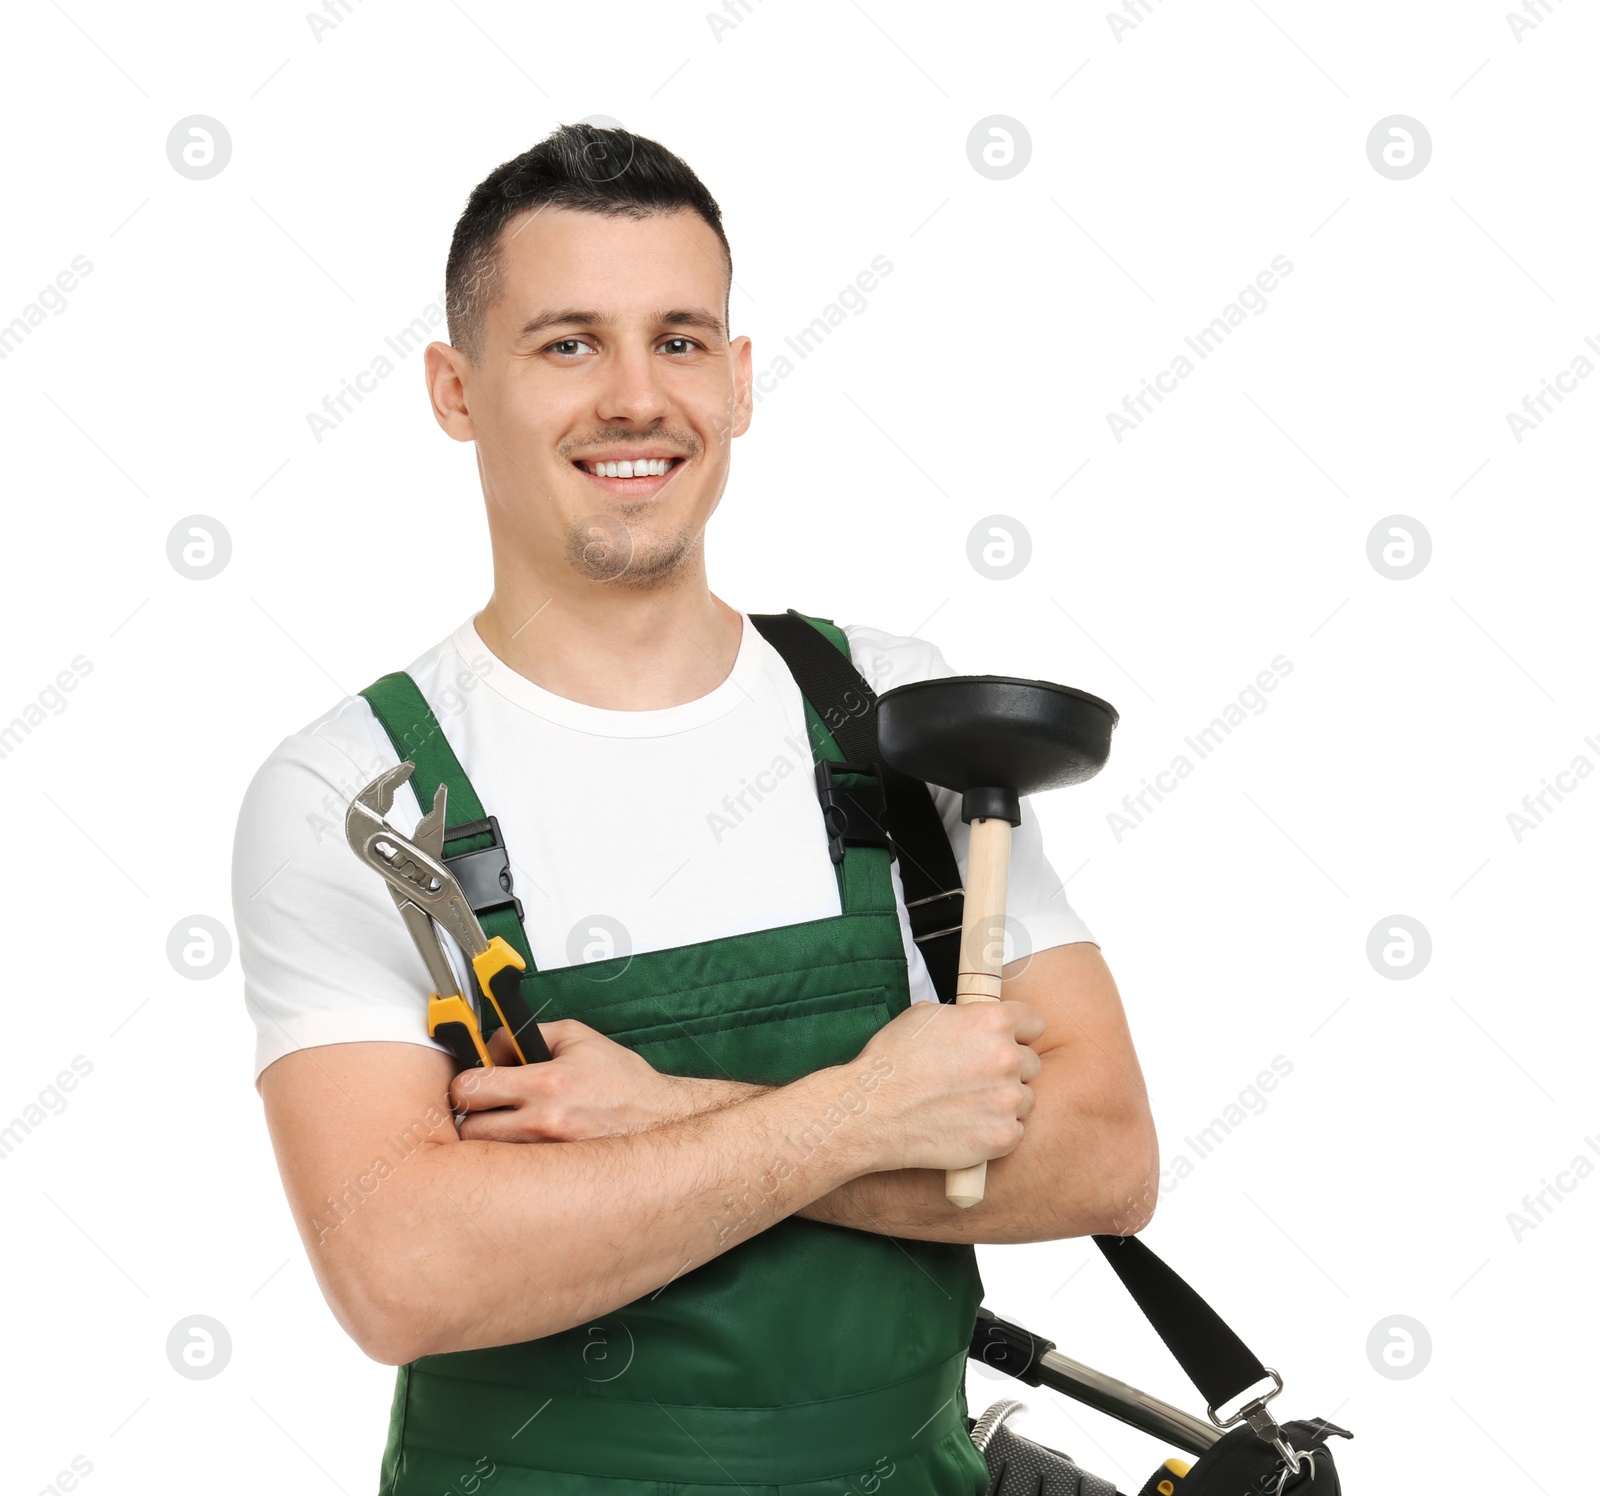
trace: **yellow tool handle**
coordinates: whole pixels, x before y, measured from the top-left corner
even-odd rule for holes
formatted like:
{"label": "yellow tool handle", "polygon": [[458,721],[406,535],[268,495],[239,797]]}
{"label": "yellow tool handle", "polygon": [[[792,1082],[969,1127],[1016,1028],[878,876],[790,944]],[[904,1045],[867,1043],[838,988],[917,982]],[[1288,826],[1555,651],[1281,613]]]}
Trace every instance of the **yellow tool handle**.
{"label": "yellow tool handle", "polygon": [[489,940],[488,947],[472,960],[472,964],[480,990],[493,1007],[509,1037],[519,1062],[525,1064],[551,1060],[552,1056],[521,992],[521,975],[526,970],[525,962],[502,936],[494,936]]}
{"label": "yellow tool handle", "polygon": [[459,994],[444,996],[430,995],[428,1010],[428,1035],[446,1045],[454,1056],[460,1069],[494,1067],[471,1005]]}
{"label": "yellow tool handle", "polygon": [[[519,1064],[550,1060],[552,1056],[520,990],[520,979],[526,963],[504,938],[496,935],[472,962],[475,980],[508,1034]],[[478,1068],[491,1069],[495,1067],[473,1006],[463,995],[433,995],[429,999],[428,1032],[451,1050],[461,1069]]]}

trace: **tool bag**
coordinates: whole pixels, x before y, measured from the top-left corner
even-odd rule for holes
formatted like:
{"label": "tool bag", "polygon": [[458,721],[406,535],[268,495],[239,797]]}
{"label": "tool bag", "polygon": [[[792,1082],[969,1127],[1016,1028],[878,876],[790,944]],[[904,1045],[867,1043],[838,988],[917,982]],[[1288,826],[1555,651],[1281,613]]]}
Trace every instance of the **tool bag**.
{"label": "tool bag", "polygon": [[1067,1455],[1030,1441],[1007,1426],[1005,1422],[1012,1414],[1026,1410],[1026,1405],[1011,1398],[993,1404],[976,1422],[971,1431],[974,1444],[984,1456],[989,1474],[988,1496],[1119,1496],[1112,1483],[1081,1468]]}
{"label": "tool bag", "polygon": [[[1297,1477],[1271,1449],[1264,1449],[1247,1427],[1233,1430],[1194,1465],[1176,1457],[1166,1460],[1139,1490],[1138,1496],[1279,1496],[1297,1492],[1307,1496],[1340,1496],[1340,1479],[1322,1439],[1346,1432],[1319,1421],[1284,1424],[1284,1432],[1295,1439],[1303,1470]],[[1031,1441],[1006,1425],[1004,1420],[1027,1407],[1014,1399],[994,1403],[975,1423],[971,1434],[986,1463],[990,1478],[986,1496],[1121,1496],[1112,1482],[1079,1467],[1068,1455]]]}
{"label": "tool bag", "polygon": [[[824,816],[838,857],[848,841],[888,844],[895,854],[912,932],[940,1001],[953,1002],[964,901],[959,869],[929,787],[885,765],[878,751],[874,690],[821,629],[835,625],[791,610],[784,614],[751,614],[751,622],[781,656],[849,762],[834,769],[876,778],[876,789],[846,789],[818,781]],[[1248,1402],[1222,1425],[1213,1412],[1270,1376],[1268,1370],[1199,1295],[1137,1238],[1102,1235],[1093,1240],[1202,1395],[1220,1436],[1201,1426],[1187,1447],[1200,1456],[1192,1467],[1174,1458],[1154,1474],[1137,1496],[1279,1496],[1303,1489],[1317,1496],[1338,1496],[1339,1484],[1326,1439],[1353,1435],[1321,1419],[1278,1426],[1265,1406],[1283,1386],[1275,1370],[1273,1390]],[[1082,1470],[1069,1457],[1029,1441],[1006,1426],[1006,1418],[1023,1406],[1015,1401],[994,1406],[971,1427],[990,1469],[992,1496],[1118,1496],[1112,1483]],[[969,1356],[1037,1386],[1041,1382],[1147,1431],[1155,1431],[1134,1402],[1092,1392],[1064,1377],[1053,1378],[1046,1357],[1055,1347],[980,1308]]]}

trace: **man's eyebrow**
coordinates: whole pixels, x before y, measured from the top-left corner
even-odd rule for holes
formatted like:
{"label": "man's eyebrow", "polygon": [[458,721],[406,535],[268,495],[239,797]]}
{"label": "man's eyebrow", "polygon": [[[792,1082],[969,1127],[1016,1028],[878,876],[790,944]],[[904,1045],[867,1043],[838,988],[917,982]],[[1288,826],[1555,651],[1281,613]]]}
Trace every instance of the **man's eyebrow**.
{"label": "man's eyebrow", "polygon": [[552,327],[571,324],[592,325],[605,325],[610,320],[599,312],[567,308],[544,310],[528,320],[519,331],[518,341],[532,337]]}
{"label": "man's eyebrow", "polygon": [[680,309],[658,313],[656,318],[657,324],[694,327],[721,335],[724,331],[722,319],[713,313],[697,309]]}
{"label": "man's eyebrow", "polygon": [[[614,318],[597,311],[572,308],[557,308],[543,311],[530,318],[519,331],[517,341],[522,342],[554,327],[574,325],[605,327],[613,326]],[[722,320],[710,312],[692,308],[680,308],[654,313],[654,324],[697,328],[721,335],[725,334]]]}

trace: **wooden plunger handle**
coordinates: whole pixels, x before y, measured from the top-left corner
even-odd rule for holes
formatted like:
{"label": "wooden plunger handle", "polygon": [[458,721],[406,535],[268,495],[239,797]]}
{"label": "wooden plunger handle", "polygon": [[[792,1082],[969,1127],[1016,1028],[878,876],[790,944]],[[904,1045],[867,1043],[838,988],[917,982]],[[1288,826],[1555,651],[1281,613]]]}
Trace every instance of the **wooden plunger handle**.
{"label": "wooden plunger handle", "polygon": [[[1001,995],[1001,969],[1004,957],[1005,918],[1012,825],[1003,817],[987,817],[971,821],[963,921],[955,1002],[997,1001]],[[986,1161],[976,1165],[946,1172],[946,1200],[965,1209],[984,1199]]]}

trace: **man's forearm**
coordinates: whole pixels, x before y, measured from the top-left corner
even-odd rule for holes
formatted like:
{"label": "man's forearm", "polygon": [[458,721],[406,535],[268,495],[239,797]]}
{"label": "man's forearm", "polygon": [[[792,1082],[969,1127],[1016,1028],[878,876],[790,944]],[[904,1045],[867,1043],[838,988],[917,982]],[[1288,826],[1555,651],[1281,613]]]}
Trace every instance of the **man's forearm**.
{"label": "man's forearm", "polygon": [[819,1071],[783,1088],[750,1088],[754,1093],[640,1133],[530,1146],[463,1140],[429,1145],[408,1172],[405,1189],[378,1190],[365,1210],[367,1222],[396,1248],[384,1291],[387,1360],[516,1343],[559,1332],[634,1301],[767,1228],[868,1168],[871,1152],[858,1115],[819,1135],[815,1119],[857,1085],[850,1065]]}
{"label": "man's forearm", "polygon": [[[988,1164],[984,1201],[963,1210],[945,1200],[943,1171],[907,1169],[862,1174],[793,1212],[807,1219],[893,1236],[935,1241],[1004,1243],[1049,1240],[1101,1232],[1137,1230],[1148,1217],[1157,1161],[1131,1161],[1123,1132],[1136,1129],[1138,1118],[1106,1116],[1072,1079],[1068,1052],[1047,1052],[1032,1086],[1037,1101],[1025,1124],[1023,1141],[1012,1153]],[[679,1078],[684,1115],[723,1107],[774,1088],[729,1080]]]}
{"label": "man's forearm", "polygon": [[[987,1165],[984,1200],[963,1210],[945,1200],[945,1173],[921,1168],[860,1175],[795,1212],[807,1219],[889,1235],[930,1241],[1003,1243],[1041,1241],[1115,1230],[1136,1230],[1148,1217],[1143,1198],[1150,1193],[1138,1177],[1146,1171],[1130,1164],[1122,1119],[1102,1115],[1075,1084],[1068,1053],[1043,1054],[1038,1076],[1030,1083],[1036,1098],[1017,1149]],[[1145,1167],[1153,1177],[1157,1162],[1152,1158]]]}
{"label": "man's forearm", "polygon": [[745,1099],[772,1091],[777,1087],[731,1080],[691,1077],[673,1077],[673,1088],[679,1099],[679,1105],[673,1120],[678,1120],[710,1110],[715,1110]]}
{"label": "man's forearm", "polygon": [[[858,1176],[794,1212],[809,1220],[928,1242],[1041,1242],[1107,1230],[1107,1201],[1113,1210],[1126,1202],[1117,1192],[1125,1173],[1114,1162],[1125,1155],[1112,1125],[1084,1104],[1066,1076],[1066,1056],[1045,1054],[1034,1082],[1035,1105],[1017,1150],[991,1163],[982,1202],[961,1211],[944,1198],[944,1174],[937,1170],[894,1170]],[[736,1080],[685,1079],[681,1081],[682,1116],[725,1107],[772,1089]]]}

